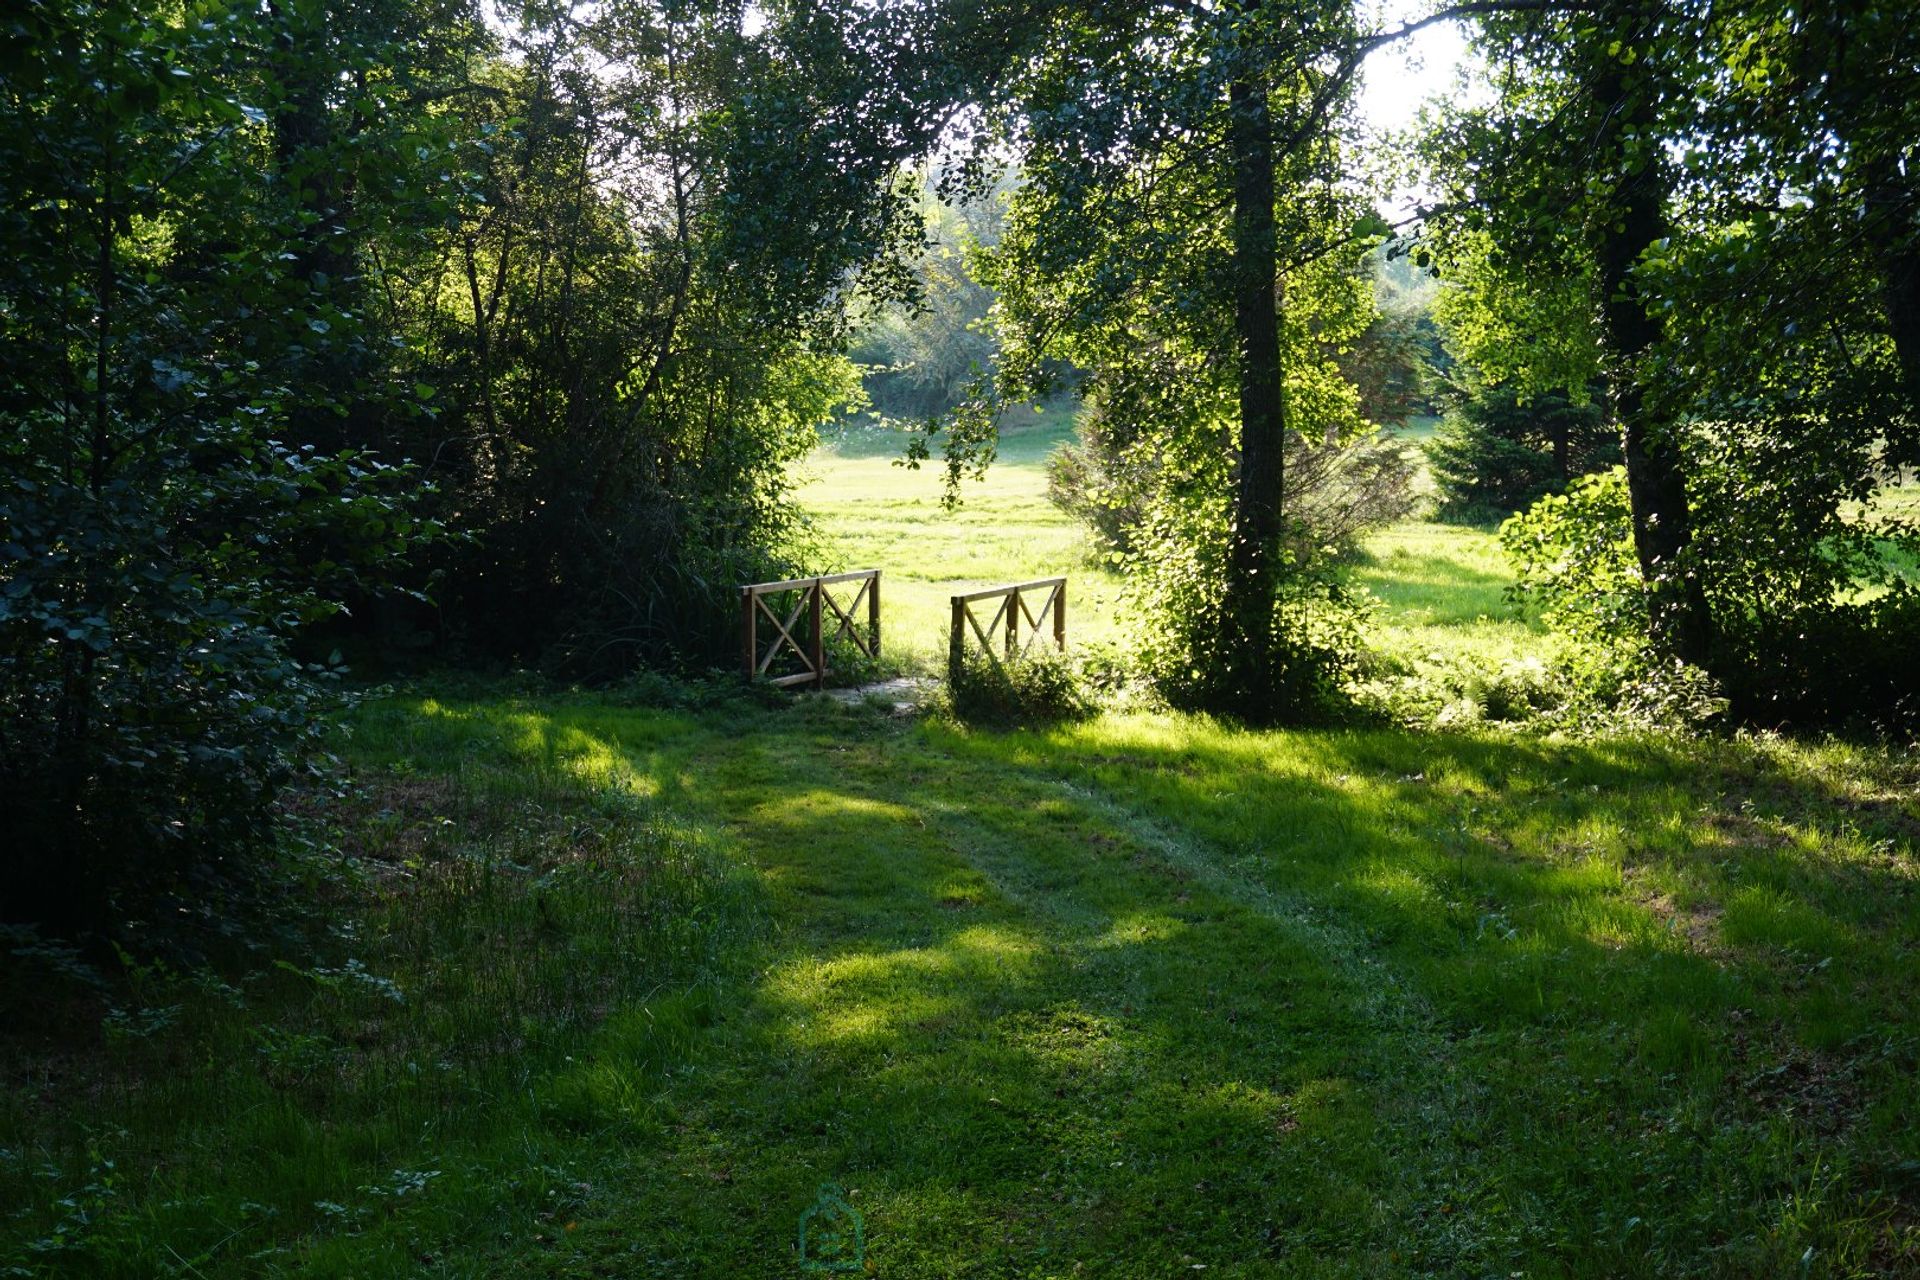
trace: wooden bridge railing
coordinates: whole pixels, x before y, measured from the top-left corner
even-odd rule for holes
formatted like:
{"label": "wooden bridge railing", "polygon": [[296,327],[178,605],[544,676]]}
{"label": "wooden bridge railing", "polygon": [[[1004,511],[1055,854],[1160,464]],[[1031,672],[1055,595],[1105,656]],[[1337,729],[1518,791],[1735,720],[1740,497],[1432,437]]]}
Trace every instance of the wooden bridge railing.
{"label": "wooden bridge railing", "polygon": [[[824,576],[747,585],[740,588],[742,660],[748,680],[765,677],[784,651],[799,660],[801,671],[768,678],[771,683],[782,687],[806,683],[822,688],[828,671],[827,645],[842,638],[851,639],[856,648],[871,659],[880,654],[880,570],[870,569]],[[860,584],[844,605],[834,596],[830,588],[856,582]],[[762,650],[761,619],[773,627],[771,643]],[[866,607],[866,625],[863,637],[858,617],[863,601]],[[788,595],[794,597],[791,608],[786,608]]]}
{"label": "wooden bridge railing", "polygon": [[[1051,613],[1051,634],[1054,647],[1064,651],[1066,631],[1066,577],[1056,577],[991,588],[951,597],[952,613],[949,654],[949,677],[956,675],[964,659],[967,632],[971,631],[995,666],[1025,656],[1044,631],[1041,620]],[[1001,602],[983,626],[973,606],[991,599]],[[1037,610],[1029,607],[1029,597],[1045,593]]]}

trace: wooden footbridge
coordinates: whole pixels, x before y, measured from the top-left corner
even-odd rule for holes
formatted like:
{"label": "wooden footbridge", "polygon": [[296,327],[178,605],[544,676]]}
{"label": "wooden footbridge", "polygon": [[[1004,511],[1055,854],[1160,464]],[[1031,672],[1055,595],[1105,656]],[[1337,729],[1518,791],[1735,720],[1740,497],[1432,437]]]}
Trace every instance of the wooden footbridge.
{"label": "wooden footbridge", "polygon": [[[865,569],[842,573],[745,585],[740,588],[740,654],[745,677],[781,686],[825,687],[832,652],[846,642],[854,653],[876,661],[881,655],[881,570]],[[1026,658],[1038,644],[1065,650],[1067,622],[1067,578],[1055,577],[991,587],[952,596],[948,662],[950,677],[965,660],[970,635],[993,664],[1000,666]]]}

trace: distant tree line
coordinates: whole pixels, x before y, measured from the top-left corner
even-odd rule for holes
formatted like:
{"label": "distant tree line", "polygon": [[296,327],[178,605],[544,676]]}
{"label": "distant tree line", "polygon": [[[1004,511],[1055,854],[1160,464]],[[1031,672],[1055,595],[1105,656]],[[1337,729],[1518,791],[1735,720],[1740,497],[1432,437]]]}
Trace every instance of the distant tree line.
{"label": "distant tree line", "polygon": [[849,355],[863,369],[863,384],[873,410],[882,417],[909,422],[938,418],[964,403],[977,381],[991,370],[999,354],[989,314],[995,294],[975,277],[968,257],[997,246],[1003,224],[1005,201],[1017,175],[1008,170],[987,188],[952,204],[939,198],[937,173],[923,182],[918,200],[926,228],[926,244],[910,263],[916,287],[910,298],[877,309],[856,327]]}

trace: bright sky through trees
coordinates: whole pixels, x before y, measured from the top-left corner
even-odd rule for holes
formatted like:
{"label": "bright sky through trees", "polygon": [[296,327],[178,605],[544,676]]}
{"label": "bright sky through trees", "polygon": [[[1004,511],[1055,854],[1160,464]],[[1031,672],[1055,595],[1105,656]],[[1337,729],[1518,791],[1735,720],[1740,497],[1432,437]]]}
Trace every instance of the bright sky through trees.
{"label": "bright sky through trees", "polygon": [[[1456,23],[1444,23],[1422,29],[1406,39],[1372,53],[1363,71],[1358,101],[1359,111],[1368,131],[1378,138],[1405,130],[1415,123],[1422,106],[1435,97],[1458,94],[1460,73],[1471,64],[1464,30]],[[1391,0],[1380,8],[1376,28],[1385,30],[1420,17],[1419,7],[1402,0]],[[1395,221],[1408,215],[1422,193],[1410,187],[1397,187],[1387,201],[1386,214]],[[1484,83],[1474,76],[1473,92],[1483,91]]]}

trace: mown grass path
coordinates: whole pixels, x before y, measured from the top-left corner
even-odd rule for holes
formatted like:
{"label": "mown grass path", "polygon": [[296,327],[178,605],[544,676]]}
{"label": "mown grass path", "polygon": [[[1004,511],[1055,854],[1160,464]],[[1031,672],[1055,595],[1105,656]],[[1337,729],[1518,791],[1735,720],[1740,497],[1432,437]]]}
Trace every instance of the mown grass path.
{"label": "mown grass path", "polygon": [[[1901,1214],[1913,1043],[1898,973],[1911,973],[1911,867],[1808,821],[1833,779],[1769,773],[1772,802],[1729,801],[1723,788],[1769,766],[1757,755],[1717,777],[1676,747],[1417,738],[1402,734],[1242,735],[1185,722],[1122,718],[1047,734],[977,735],[816,706],[697,736],[659,774],[663,790],[715,817],[764,888],[771,931],[751,968],[715,989],[711,1021],[634,1113],[661,1154],[602,1227],[605,1245],[671,1275],[790,1275],[796,1219],[821,1181],[842,1184],[865,1216],[873,1270],[889,1276],[1758,1275],[1873,1273],[1915,1242]],[[1792,841],[1825,840],[1820,858],[1782,856]]]}
{"label": "mown grass path", "polygon": [[1415,1001],[1349,936],[1100,798],[1047,777],[942,752],[912,735],[888,729],[849,738],[811,733],[715,745],[689,766],[770,888],[778,931],[765,965],[688,1077],[676,1078],[662,1097],[691,1137],[661,1264],[699,1261],[741,1274],[781,1274],[793,1245],[793,1220],[815,1181],[842,1182],[867,1216],[872,1261],[886,1275],[1170,1274],[1197,1267],[1224,1274],[1376,1274],[1402,1260],[1405,1215],[1419,1212],[1450,1083],[1442,1048]]}
{"label": "mown grass path", "polygon": [[[14,1035],[0,1117],[0,1273],[145,1280],[149,1277],[796,1277],[798,1220],[824,1182],[842,1186],[865,1219],[871,1274],[892,1277],[1864,1277],[1920,1274],[1920,782],[1911,755],[1836,744],[1646,738],[1570,742],[1499,733],[1245,732],[1197,718],[1124,712],[1039,730],[988,732],[810,697],[779,706],[725,697],[691,708],[478,685],[396,695],[363,708],[346,749],[356,780],[333,819],[348,873],[323,955],[227,987],[151,970],[94,1052],[48,1058]],[[29,1016],[62,1016],[36,989],[8,993]]]}

